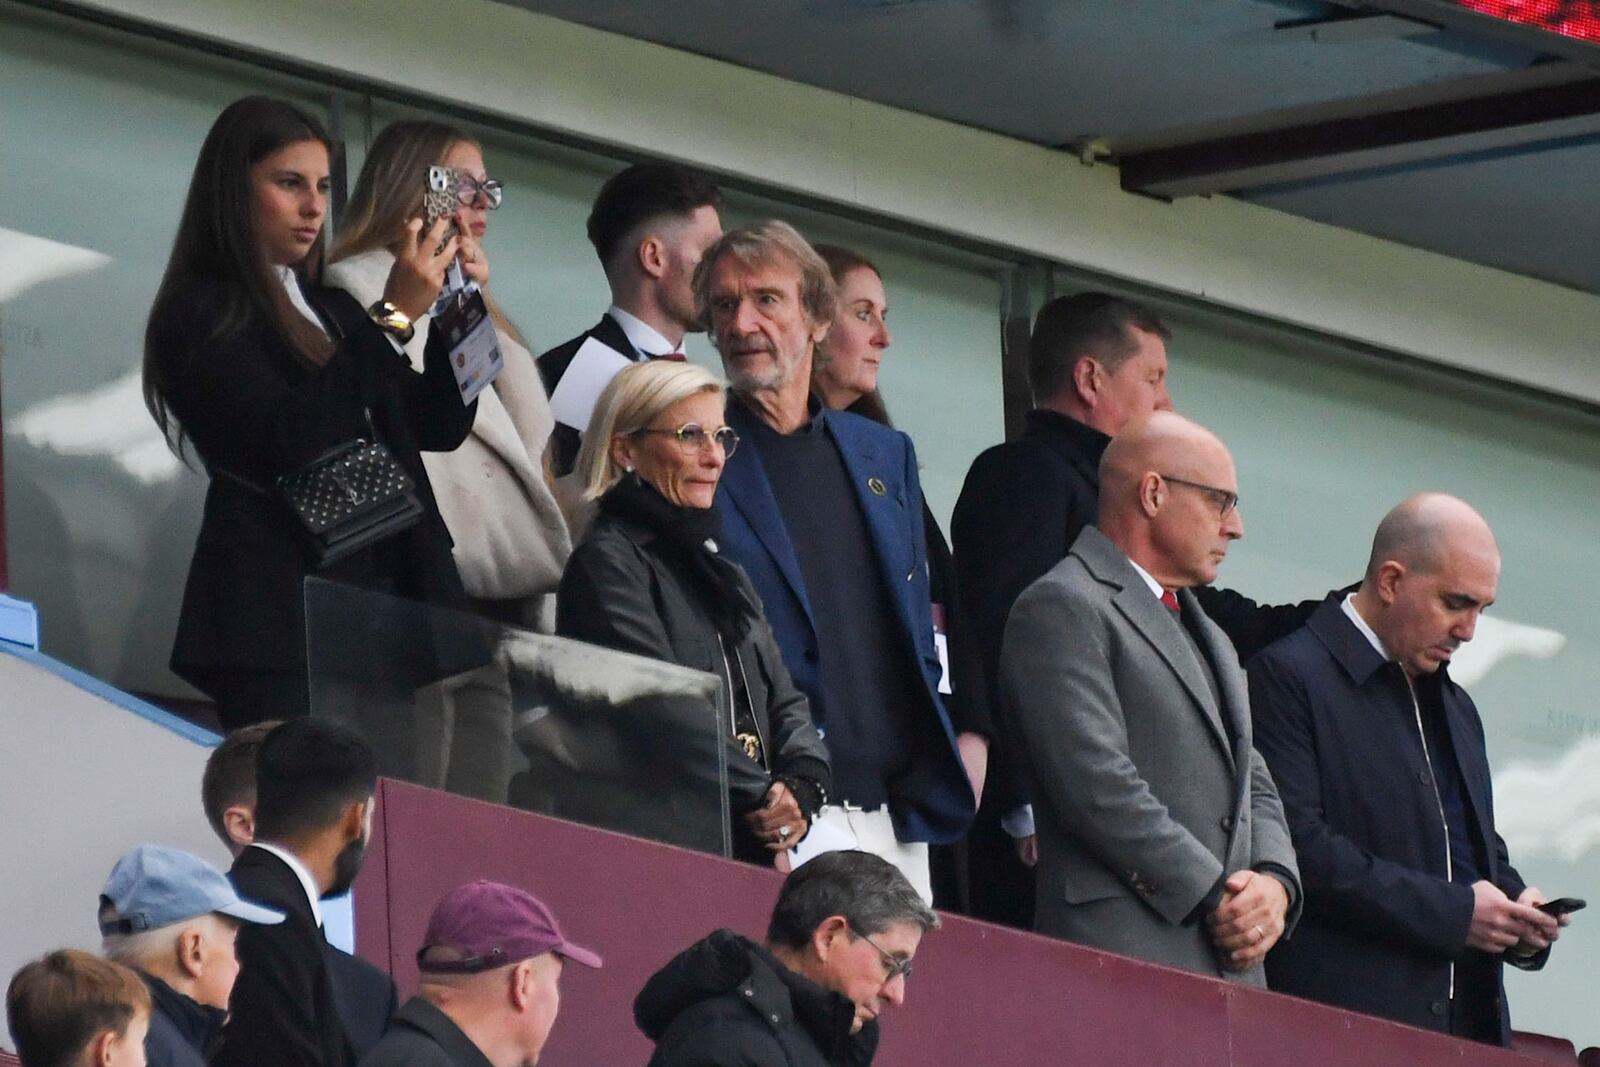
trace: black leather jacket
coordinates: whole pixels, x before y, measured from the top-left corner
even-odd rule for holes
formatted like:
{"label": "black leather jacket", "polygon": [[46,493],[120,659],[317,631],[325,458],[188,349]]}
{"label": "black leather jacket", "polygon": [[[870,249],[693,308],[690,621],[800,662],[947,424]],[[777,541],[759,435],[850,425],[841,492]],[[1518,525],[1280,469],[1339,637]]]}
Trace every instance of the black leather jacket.
{"label": "black leather jacket", "polygon": [[[794,686],[765,617],[758,618],[743,641],[733,645],[722,637],[695,587],[677,570],[654,529],[632,519],[601,513],[569,561],[558,594],[557,633],[564,636],[704,671],[722,678],[727,708],[747,692],[761,742],[765,765],[749,757],[728,728],[728,767],[731,808],[737,816],[758,807],[775,776],[802,776],[830,788],[827,750],[811,719],[806,697]],[[760,602],[741,571],[752,602]]]}

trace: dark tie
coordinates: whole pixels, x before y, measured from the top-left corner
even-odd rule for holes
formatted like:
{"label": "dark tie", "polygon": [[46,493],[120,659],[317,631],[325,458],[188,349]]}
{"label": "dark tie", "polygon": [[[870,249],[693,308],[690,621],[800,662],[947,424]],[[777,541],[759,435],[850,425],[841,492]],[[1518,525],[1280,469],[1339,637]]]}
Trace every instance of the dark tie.
{"label": "dark tie", "polygon": [[1180,612],[1180,605],[1174,591],[1170,590],[1164,590],[1161,595],[1160,600],[1163,605],[1174,612]]}

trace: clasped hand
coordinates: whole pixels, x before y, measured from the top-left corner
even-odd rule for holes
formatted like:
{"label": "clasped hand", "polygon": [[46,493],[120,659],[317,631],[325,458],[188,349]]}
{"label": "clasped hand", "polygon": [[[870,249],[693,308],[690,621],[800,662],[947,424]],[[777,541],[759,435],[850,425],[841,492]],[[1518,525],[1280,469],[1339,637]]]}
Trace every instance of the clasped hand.
{"label": "clasped hand", "polygon": [[1231,970],[1245,970],[1260,962],[1283,934],[1289,900],[1287,891],[1281,882],[1270,875],[1250,870],[1242,870],[1230,874],[1224,884],[1224,895],[1217,908],[1205,919],[1214,944],[1221,954],[1224,966]]}

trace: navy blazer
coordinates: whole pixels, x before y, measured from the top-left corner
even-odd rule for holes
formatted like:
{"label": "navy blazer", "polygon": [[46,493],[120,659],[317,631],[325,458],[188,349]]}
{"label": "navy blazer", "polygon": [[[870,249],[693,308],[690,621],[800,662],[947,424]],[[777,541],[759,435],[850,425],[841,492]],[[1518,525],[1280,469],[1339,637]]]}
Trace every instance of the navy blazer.
{"label": "navy blazer", "polygon": [[[1267,956],[1268,985],[1276,990],[1434,1030],[1449,1029],[1449,994],[1454,964],[1458,991],[1466,974],[1479,974],[1494,985],[1480,999],[1500,1018],[1479,1020],[1489,1032],[1498,1026],[1503,1044],[1510,1035],[1501,979],[1501,958],[1465,948],[1475,900],[1471,887],[1451,882],[1446,858],[1446,834],[1417,717],[1402,668],[1382,657],[1342,610],[1342,593],[1321,605],[1302,630],[1269,646],[1248,664],[1255,741],[1278,786],[1299,862],[1305,893],[1304,914],[1292,940],[1284,940]],[[1415,680],[1419,690],[1437,689],[1478,838],[1473,844],[1488,861],[1483,876],[1514,899],[1526,888],[1494,826],[1491,784],[1482,725],[1472,699],[1441,670]],[[1544,954],[1518,966],[1542,966]]]}
{"label": "navy blazer", "polygon": [[[916,747],[926,755],[889,786],[891,814],[900,840],[950,843],[962,837],[974,814],[974,798],[956,747],[954,732],[938,684],[942,673],[934,638],[921,492],[913,446],[907,435],[850,413],[821,409],[814,414],[839,451],[860,504],[895,617],[920,670],[920,723],[935,740]],[[756,587],[795,684],[806,694],[817,726],[825,731],[829,715],[818,676],[816,626],[797,556],[763,464],[754,447],[746,447],[728,459],[716,499],[724,553],[744,567]],[[734,400],[727,406],[727,422],[747,441],[754,440],[756,415]],[[874,479],[885,490],[881,495],[868,489]]]}

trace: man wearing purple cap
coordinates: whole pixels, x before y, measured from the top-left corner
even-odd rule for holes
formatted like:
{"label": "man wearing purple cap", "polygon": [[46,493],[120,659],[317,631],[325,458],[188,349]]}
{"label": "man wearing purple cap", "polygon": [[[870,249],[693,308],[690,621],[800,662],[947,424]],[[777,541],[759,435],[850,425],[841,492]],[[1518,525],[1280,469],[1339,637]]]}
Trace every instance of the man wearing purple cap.
{"label": "man wearing purple cap", "polygon": [[558,983],[564,959],[598,968],[602,961],[594,952],[566,941],[549,909],[531,894],[512,886],[480,880],[456,888],[437,905],[417,957],[421,980],[418,994],[403,1006],[386,1036],[360,1062],[360,1067],[530,1067],[537,1062],[556,1017],[559,1005]]}

